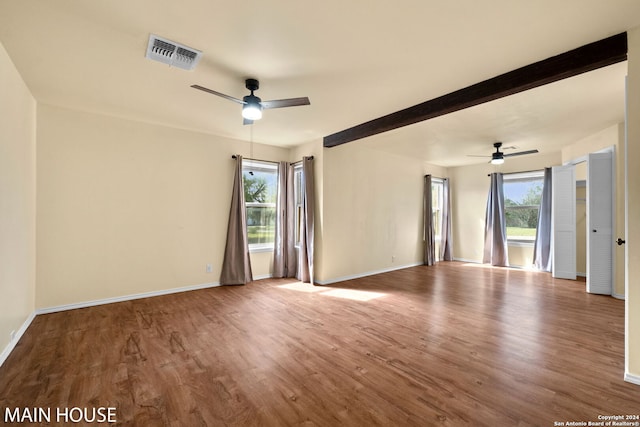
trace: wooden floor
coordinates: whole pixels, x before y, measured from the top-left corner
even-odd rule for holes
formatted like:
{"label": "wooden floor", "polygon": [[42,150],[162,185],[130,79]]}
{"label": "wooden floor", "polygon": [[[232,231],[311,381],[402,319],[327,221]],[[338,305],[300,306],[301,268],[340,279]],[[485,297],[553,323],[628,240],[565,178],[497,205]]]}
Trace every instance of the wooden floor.
{"label": "wooden floor", "polygon": [[624,382],[624,302],[610,297],[585,294],[584,283],[553,279],[547,274],[493,268],[452,262],[429,267],[416,267],[324,287],[312,287],[289,280],[263,280],[241,287],[221,287],[38,316],[0,370],[0,408],[117,407],[117,425],[138,426],[335,426],[431,426],[435,425],[512,426],[554,426],[554,422],[597,421],[599,415],[640,414],[640,386]]}

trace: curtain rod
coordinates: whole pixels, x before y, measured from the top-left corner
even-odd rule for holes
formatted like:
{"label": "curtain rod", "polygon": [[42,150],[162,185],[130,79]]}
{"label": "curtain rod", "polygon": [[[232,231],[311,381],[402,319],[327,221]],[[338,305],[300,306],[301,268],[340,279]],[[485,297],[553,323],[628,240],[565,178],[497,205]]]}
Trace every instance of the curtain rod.
{"label": "curtain rod", "polygon": [[[243,160],[254,161],[261,162],[272,163],[277,164],[279,162],[275,161],[271,161],[258,159],[243,157]],[[237,159],[237,155],[231,155],[232,159]]]}
{"label": "curtain rod", "polygon": [[[298,160],[298,161],[291,163],[294,165],[296,165],[302,163],[303,160]],[[311,160],[314,160],[314,156],[309,156],[307,157]]]}
{"label": "curtain rod", "polygon": [[[278,163],[277,161],[272,161],[262,160],[250,158],[245,158],[243,159],[254,161],[261,161],[265,162]],[[231,155],[232,159],[237,159],[237,155]],[[312,160],[314,159],[314,156],[308,156],[309,159]],[[298,162],[294,162],[296,163],[300,162],[299,160]]]}

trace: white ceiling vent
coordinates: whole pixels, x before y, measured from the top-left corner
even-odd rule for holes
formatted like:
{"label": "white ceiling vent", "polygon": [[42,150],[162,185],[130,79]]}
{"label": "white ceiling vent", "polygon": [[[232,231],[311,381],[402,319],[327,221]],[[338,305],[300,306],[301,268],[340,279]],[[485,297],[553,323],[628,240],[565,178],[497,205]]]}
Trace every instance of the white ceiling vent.
{"label": "white ceiling vent", "polygon": [[147,58],[180,68],[188,70],[194,69],[202,56],[202,52],[197,50],[163,38],[150,34],[146,55]]}

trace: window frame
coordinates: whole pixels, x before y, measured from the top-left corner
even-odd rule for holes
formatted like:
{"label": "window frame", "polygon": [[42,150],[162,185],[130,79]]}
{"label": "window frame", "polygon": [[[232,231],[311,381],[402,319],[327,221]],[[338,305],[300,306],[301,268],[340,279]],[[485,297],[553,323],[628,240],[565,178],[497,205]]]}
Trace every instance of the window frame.
{"label": "window frame", "polygon": [[[274,193],[277,197],[279,180],[278,173],[278,162],[250,159],[243,159],[242,167],[243,183],[243,192],[244,190],[244,173],[255,172],[273,173],[275,176],[275,189]],[[249,253],[272,252],[275,250],[275,228],[274,230],[274,238],[273,242],[263,243],[248,243]],[[245,199],[245,213],[247,217],[247,235],[249,230],[248,217],[248,207],[262,207],[273,208],[275,212],[277,205],[276,201],[272,202],[247,202]]]}
{"label": "window frame", "polygon": [[[432,203],[432,219],[434,226],[434,239],[436,242],[440,242],[442,233],[443,223],[443,219],[442,215],[444,199],[444,179],[440,178],[432,177],[431,181]],[[434,191],[434,187],[439,187],[439,191],[437,191],[437,198],[438,204],[434,203],[433,198],[434,194],[436,194],[436,191]]]}
{"label": "window frame", "polygon": [[304,199],[305,186],[302,162],[294,164],[294,207],[295,217],[294,221],[295,233],[294,241],[295,241],[294,247],[299,250],[301,242],[302,218],[303,220]]}
{"label": "window frame", "polygon": [[[508,173],[503,174],[503,193],[504,195],[505,185],[511,182],[541,181],[544,186],[544,169],[541,170],[536,170],[524,172]],[[533,239],[528,239],[509,237],[507,233],[507,245],[515,247],[534,247],[535,243],[535,234]],[[506,227],[506,215],[508,210],[512,210],[537,208],[537,216],[539,219],[540,209],[540,204],[536,205],[508,206],[507,207],[505,202],[504,210],[505,208],[505,229]],[[537,223],[536,225],[536,235],[537,233]]]}

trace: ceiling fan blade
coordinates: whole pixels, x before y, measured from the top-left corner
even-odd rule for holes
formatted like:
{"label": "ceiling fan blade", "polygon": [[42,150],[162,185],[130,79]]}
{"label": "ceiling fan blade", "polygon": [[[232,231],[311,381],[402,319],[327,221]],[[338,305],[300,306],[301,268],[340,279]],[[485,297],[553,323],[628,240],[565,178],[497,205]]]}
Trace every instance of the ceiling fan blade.
{"label": "ceiling fan blade", "polygon": [[505,154],[504,153],[503,157],[509,157],[523,155],[538,153],[539,151],[536,149],[532,150],[530,150],[513,153]]}
{"label": "ceiling fan blade", "polygon": [[192,88],[200,90],[211,94],[216,95],[240,104],[245,104],[245,102],[244,101],[225,94],[215,91],[199,85],[191,85]]}
{"label": "ceiling fan blade", "polygon": [[255,122],[254,121],[249,119],[243,118],[243,125],[251,125]]}
{"label": "ceiling fan blade", "polygon": [[309,97],[301,97],[299,98],[294,98],[278,100],[265,101],[261,101],[261,104],[264,109],[268,109],[288,107],[299,106],[310,105]]}

